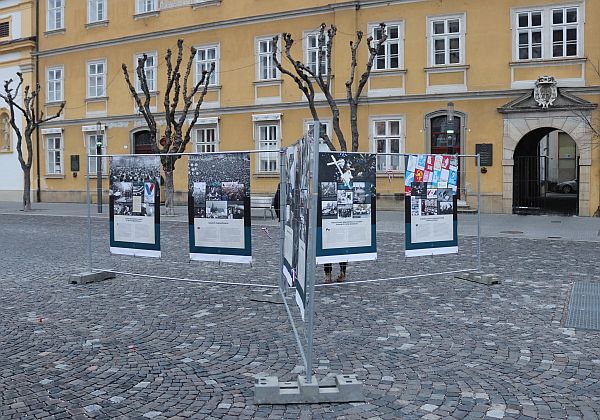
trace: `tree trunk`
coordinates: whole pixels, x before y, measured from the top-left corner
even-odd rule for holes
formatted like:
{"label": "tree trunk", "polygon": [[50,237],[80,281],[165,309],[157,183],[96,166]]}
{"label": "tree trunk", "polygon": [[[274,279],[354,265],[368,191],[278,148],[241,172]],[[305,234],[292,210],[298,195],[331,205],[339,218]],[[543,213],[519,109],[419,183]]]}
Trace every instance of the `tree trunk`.
{"label": "tree trunk", "polygon": [[31,211],[31,182],[30,177],[31,167],[24,167],[23,170],[24,181],[23,202],[22,201],[23,206],[22,211]]}
{"label": "tree trunk", "polygon": [[175,215],[174,204],[174,174],[173,170],[165,170],[165,206],[166,210],[165,215]]}
{"label": "tree trunk", "polygon": [[357,123],[357,104],[351,104],[350,109],[350,120],[352,139],[352,152],[358,152],[359,133]]}

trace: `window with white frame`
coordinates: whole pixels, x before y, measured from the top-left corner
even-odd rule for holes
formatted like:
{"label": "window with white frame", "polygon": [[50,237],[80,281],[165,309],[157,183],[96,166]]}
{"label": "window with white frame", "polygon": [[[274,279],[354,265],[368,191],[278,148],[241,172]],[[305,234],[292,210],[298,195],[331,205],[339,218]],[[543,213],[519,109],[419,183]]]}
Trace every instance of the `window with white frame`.
{"label": "window with white frame", "polygon": [[518,10],[514,12],[515,30],[516,60],[545,59],[582,56],[582,41],[583,35],[581,10],[579,6],[575,6],[548,7],[531,10]]}
{"label": "window with white frame", "polygon": [[[306,65],[313,71],[315,75],[327,75],[327,37],[326,35],[322,45],[319,45],[319,32],[316,33],[310,33],[306,35],[306,41],[305,55]],[[319,52],[322,51],[322,56],[319,64],[317,67],[317,63],[319,60]]]}
{"label": "window with white frame", "polygon": [[[86,138],[88,155],[96,155],[98,151],[97,148],[97,144],[101,142],[101,154],[106,155],[106,144],[104,132],[93,132],[86,134]],[[97,158],[89,158],[89,174],[93,176],[97,173]],[[105,175],[108,169],[106,157],[101,159],[102,165],[101,169]]]}
{"label": "window with white frame", "polygon": [[377,119],[372,121],[373,127],[373,146],[377,155],[377,171],[381,172],[392,171],[402,171],[402,156],[403,148],[401,132],[402,121],[399,119]]}
{"label": "window with white frame", "polygon": [[194,148],[196,153],[213,153],[219,151],[219,143],[218,128],[217,124],[201,124],[195,127],[195,139]]}
{"label": "window with white frame", "polygon": [[258,80],[272,80],[277,78],[277,69],[273,60],[272,54],[273,52],[273,39],[269,38],[257,39],[258,70],[257,68],[258,76],[257,74]]}
{"label": "window with white frame", "polygon": [[64,78],[64,72],[63,67],[56,67],[47,69],[47,102],[58,102],[63,100],[63,90],[64,86],[63,82]]}
{"label": "window with white frame", "polygon": [[257,156],[258,172],[276,172],[278,169],[278,164],[280,144],[280,121],[267,121],[265,122],[257,122],[255,128],[256,131],[257,147],[260,151]]}
{"label": "window with white frame", "polygon": [[101,22],[107,20],[106,5],[107,7],[107,0],[88,0],[88,23],[92,23]]}
{"label": "window with white frame", "polygon": [[[147,58],[144,67],[146,79],[149,91],[152,92],[156,91],[156,77],[157,57],[157,53],[146,53]],[[135,71],[136,89],[138,91],[142,91],[141,82]],[[134,63],[136,70],[138,65],[138,60],[143,57],[143,54],[140,54],[135,57],[135,63]]]}
{"label": "window with white frame", "polygon": [[61,134],[50,134],[46,136],[46,152],[47,154],[46,159],[47,163],[46,168],[47,174],[50,175],[63,174],[63,143]]}
{"label": "window with white frame", "polygon": [[136,12],[139,14],[148,13],[153,12],[157,10],[157,7],[156,0],[136,0]]}
{"label": "window with white frame", "polygon": [[[320,151],[330,151],[323,139],[323,133],[326,133],[330,140],[332,142],[331,125],[331,121],[326,121],[321,120],[320,123],[321,124],[320,131],[321,129],[319,142],[320,144]],[[305,126],[305,132],[310,133],[314,130],[315,123],[312,121],[306,121]]]}
{"label": "window with white frame", "polygon": [[96,98],[105,96],[106,68],[106,62],[103,60],[98,61],[88,62],[88,66],[87,70],[88,74],[88,83],[87,90],[88,98]]}
{"label": "window with white frame", "polygon": [[[374,70],[384,70],[399,69],[403,68],[402,27],[401,23],[390,23],[386,25],[385,31],[387,35],[386,41],[381,45],[376,57],[374,64]],[[380,26],[372,26],[372,35],[375,42],[381,40],[383,36],[383,32]]]}
{"label": "window with white frame", "polygon": [[430,42],[429,46],[430,50],[430,63],[434,66],[440,66],[458,64],[464,64],[465,50],[465,42],[464,38],[465,30],[464,16],[441,17],[434,17],[428,18],[429,28]]}
{"label": "window with white frame", "polygon": [[64,28],[64,0],[47,0],[47,30],[49,31],[56,30]]}
{"label": "window with white frame", "polygon": [[202,46],[197,48],[196,63],[196,82],[200,81],[203,71],[209,71],[212,65],[214,64],[214,72],[211,74],[209,84],[211,86],[215,86],[218,84],[219,56],[219,45],[212,45],[210,46]]}

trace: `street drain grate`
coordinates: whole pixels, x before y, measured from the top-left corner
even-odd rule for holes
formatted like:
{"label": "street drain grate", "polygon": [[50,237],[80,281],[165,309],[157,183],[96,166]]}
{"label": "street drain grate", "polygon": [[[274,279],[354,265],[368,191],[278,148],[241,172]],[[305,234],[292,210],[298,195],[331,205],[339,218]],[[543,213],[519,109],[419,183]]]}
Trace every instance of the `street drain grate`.
{"label": "street drain grate", "polygon": [[575,282],[571,294],[565,327],[572,328],[577,328],[600,331],[600,283],[580,282]]}
{"label": "street drain grate", "polygon": [[507,234],[522,234],[525,232],[521,231],[513,230],[510,230],[506,231],[500,231],[500,233]]}
{"label": "street drain grate", "polygon": [[551,239],[560,239],[563,237],[559,236],[549,236],[546,238]]}

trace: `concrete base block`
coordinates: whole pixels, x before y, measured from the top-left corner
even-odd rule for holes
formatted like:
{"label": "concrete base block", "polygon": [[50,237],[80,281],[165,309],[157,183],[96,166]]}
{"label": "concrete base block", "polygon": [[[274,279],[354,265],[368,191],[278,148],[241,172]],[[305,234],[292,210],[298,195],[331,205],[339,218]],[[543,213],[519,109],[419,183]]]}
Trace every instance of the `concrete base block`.
{"label": "concrete base block", "polygon": [[455,275],[455,279],[459,279],[464,280],[475,282],[480,284],[489,285],[500,284],[500,280],[497,275],[493,274],[485,274],[478,272],[467,272],[465,273],[460,273]]}
{"label": "concrete base block", "polygon": [[71,274],[69,278],[69,284],[85,284],[97,282],[102,281],[109,279],[115,278],[117,276],[113,273],[104,271],[97,272],[86,272],[75,274]]}
{"label": "concrete base block", "polygon": [[348,402],[364,402],[363,387],[362,383],[356,379],[356,375],[337,375],[334,377],[328,377],[324,379],[319,383],[314,375],[310,384],[305,376],[299,376],[296,382],[279,382],[277,377],[261,377],[256,379],[254,390],[255,392],[255,404],[286,404]]}

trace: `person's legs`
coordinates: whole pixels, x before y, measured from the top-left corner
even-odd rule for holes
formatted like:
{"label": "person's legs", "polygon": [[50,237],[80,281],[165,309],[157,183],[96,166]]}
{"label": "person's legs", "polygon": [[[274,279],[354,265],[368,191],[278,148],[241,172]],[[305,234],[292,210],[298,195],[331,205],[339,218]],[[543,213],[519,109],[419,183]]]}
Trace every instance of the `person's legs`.
{"label": "person's legs", "polygon": [[338,282],[341,282],[345,280],[346,276],[346,274],[347,262],[341,262],[339,263],[340,269],[340,273],[337,279]]}
{"label": "person's legs", "polygon": [[331,283],[332,279],[332,264],[328,263],[326,264],[324,264],[325,282],[326,283]]}

